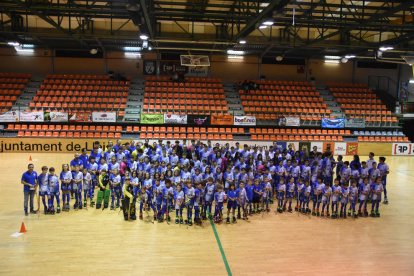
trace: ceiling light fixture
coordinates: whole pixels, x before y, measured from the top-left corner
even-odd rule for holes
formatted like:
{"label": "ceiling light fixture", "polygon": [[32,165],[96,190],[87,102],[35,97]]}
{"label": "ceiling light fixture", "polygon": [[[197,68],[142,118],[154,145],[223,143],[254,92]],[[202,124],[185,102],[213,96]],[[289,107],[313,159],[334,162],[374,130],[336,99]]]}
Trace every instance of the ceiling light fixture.
{"label": "ceiling light fixture", "polygon": [[264,29],[268,27],[267,25],[261,25],[260,24],[259,29]]}
{"label": "ceiling light fixture", "polygon": [[354,58],[357,56],[355,55],[345,55],[345,58],[350,59],[350,58]]}
{"label": "ceiling light fixture", "polygon": [[228,59],[244,59],[244,57],[242,56],[228,56]]}
{"label": "ceiling light fixture", "polygon": [[7,44],[10,46],[20,46],[20,43],[16,42],[8,42]]}
{"label": "ceiling light fixture", "polygon": [[149,39],[147,38],[149,37],[145,34],[141,34],[140,37],[140,39],[145,40]]}
{"label": "ceiling light fixture", "polygon": [[325,59],[337,60],[339,60],[343,57],[339,56],[331,56],[327,55],[323,57],[325,57]]}
{"label": "ceiling light fixture", "polygon": [[325,60],[325,63],[331,63],[338,64],[341,62],[338,60]]}
{"label": "ceiling light fixture", "polygon": [[244,53],[244,51],[240,51],[229,49],[228,51],[227,49],[227,54],[236,55],[243,55]]}
{"label": "ceiling light fixture", "polygon": [[383,46],[378,49],[381,51],[393,50],[395,48],[391,46]]}

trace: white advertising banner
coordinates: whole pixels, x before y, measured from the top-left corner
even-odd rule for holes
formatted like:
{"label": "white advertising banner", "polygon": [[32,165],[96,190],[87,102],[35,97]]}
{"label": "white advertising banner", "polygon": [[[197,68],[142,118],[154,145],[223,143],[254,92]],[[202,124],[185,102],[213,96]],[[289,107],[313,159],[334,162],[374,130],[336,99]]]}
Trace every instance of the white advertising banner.
{"label": "white advertising banner", "polygon": [[393,155],[414,155],[414,144],[410,143],[393,143],[392,154]]}
{"label": "white advertising banner", "polygon": [[187,124],[187,115],[183,115],[169,114],[164,114],[164,123],[167,124]]}
{"label": "white advertising banner", "polygon": [[254,116],[234,116],[234,125],[246,125],[255,126],[256,124],[256,117]]}
{"label": "white advertising banner", "polygon": [[55,122],[68,122],[68,113],[60,112],[51,112],[49,113],[50,121]]}
{"label": "white advertising banner", "polygon": [[92,115],[92,121],[95,122],[116,122],[116,113],[98,112],[93,112]]}
{"label": "white advertising banner", "polygon": [[346,155],[346,149],[347,143],[341,143],[335,142],[334,145],[334,155]]}
{"label": "white advertising banner", "polygon": [[300,126],[300,117],[285,117],[286,119],[286,126]]}
{"label": "white advertising banner", "polygon": [[5,112],[0,112],[0,122],[19,122],[19,111],[7,111]]}
{"label": "white advertising banner", "polygon": [[319,152],[323,152],[323,142],[313,142],[311,143],[311,147],[310,151],[313,151],[313,147],[315,146],[317,147],[317,151]]}
{"label": "white advertising banner", "polygon": [[44,120],[44,115],[43,111],[28,112],[20,111],[20,122],[43,122]]}

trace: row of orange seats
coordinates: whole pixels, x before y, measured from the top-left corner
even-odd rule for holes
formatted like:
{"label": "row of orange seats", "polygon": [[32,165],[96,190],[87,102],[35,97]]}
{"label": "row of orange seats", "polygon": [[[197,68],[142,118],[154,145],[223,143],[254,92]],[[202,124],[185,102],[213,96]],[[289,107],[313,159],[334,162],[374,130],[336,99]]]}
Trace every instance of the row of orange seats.
{"label": "row of orange seats", "polygon": [[5,83],[22,84],[27,84],[29,81],[29,79],[24,79],[8,78],[0,78],[0,83]]}
{"label": "row of orange seats", "polygon": [[[70,79],[74,80],[72,79],[80,80],[78,79],[87,80],[109,80],[109,76],[105,75],[82,75],[64,74],[47,74],[46,77],[48,79]],[[132,79],[130,78],[132,77],[128,76],[125,78],[129,81]]]}
{"label": "row of orange seats", "polygon": [[375,137],[359,136],[358,138],[358,142],[405,142],[410,143],[408,137],[386,137],[382,136],[382,137],[377,136]]}
{"label": "row of orange seats", "polygon": [[185,133],[220,133],[224,134],[225,133],[240,134],[244,134],[244,128],[216,128],[194,127],[164,127],[140,126],[142,127],[136,126],[127,126],[126,128],[126,132],[140,132],[153,133],[151,132],[160,133],[178,133],[176,132]]}
{"label": "row of orange seats", "polygon": [[128,97],[128,92],[107,92],[87,91],[62,91],[56,90],[58,91],[50,90],[51,91],[45,90],[37,90],[36,95],[39,96],[68,96],[73,97],[71,96],[79,97],[77,96],[86,97],[107,97],[111,98],[120,97]]}
{"label": "row of orange seats", "polygon": [[209,88],[211,89],[203,88],[177,88],[157,87],[145,87],[144,91],[147,92],[156,92],[161,93],[159,92],[168,93],[166,92],[172,93],[170,92],[179,93],[203,93],[203,94],[207,93],[211,94],[215,94],[219,93],[220,94],[224,94],[224,89],[220,89],[214,88],[216,89]]}
{"label": "row of orange seats", "polygon": [[231,134],[225,135],[227,134],[169,134],[159,133],[161,134],[156,133],[152,134],[153,133],[141,133],[140,135],[140,139],[186,139],[193,140],[191,139],[199,140],[197,139],[205,140],[209,139],[210,140],[233,140],[233,135]]}
{"label": "row of orange seats", "polygon": [[274,100],[278,98],[275,98],[281,96],[298,97],[320,97],[320,96],[319,92],[302,92],[294,91],[296,92],[288,91],[278,91],[276,96],[261,95],[257,95],[253,94],[254,95],[246,94],[240,95],[241,100]]}
{"label": "row of orange seats", "polygon": [[89,131],[93,132],[97,131],[98,132],[122,132],[122,126],[100,126],[90,125],[92,126],[84,125],[54,125],[50,124],[50,125],[46,124],[42,125],[38,124],[37,125],[33,124],[29,125],[23,124],[9,124],[6,130],[10,131],[29,130],[34,131],[32,130],[41,131]]}
{"label": "row of orange seats", "polygon": [[7,89],[0,89],[0,94],[3,95],[19,95],[21,94],[21,90]]}
{"label": "row of orange seats", "polygon": [[330,114],[332,110],[326,109],[318,109],[298,108],[276,108],[268,107],[270,108],[264,107],[244,107],[244,111],[247,112],[261,112],[286,113],[313,113]]}
{"label": "row of orange seats", "polygon": [[0,84],[0,89],[12,89],[17,90],[17,89],[21,90],[25,88],[25,85],[23,84],[8,84],[2,83],[4,84]]}
{"label": "row of orange seats", "polygon": [[291,136],[285,135],[251,135],[251,139],[254,140],[269,140],[276,141],[274,140],[283,141],[343,141],[343,137],[341,136],[328,136],[308,135],[294,135],[296,136],[290,135]]}
{"label": "row of orange seats", "polygon": [[208,99],[203,100],[175,99],[152,99],[144,98],[143,103],[146,104],[158,104],[179,105],[225,105],[227,104],[226,100],[216,100],[212,99],[208,100]]}
{"label": "row of orange seats", "polygon": [[194,111],[198,110],[223,111],[228,111],[228,107],[227,106],[211,105],[202,105],[198,106],[184,105],[148,105],[144,104],[142,108],[143,108],[143,110],[147,109],[152,110],[190,110]]}
{"label": "row of orange seats", "polygon": [[13,106],[13,102],[10,102],[0,101],[0,108],[9,108]]}
{"label": "row of orange seats", "polygon": [[293,113],[282,113],[278,114],[272,113],[246,113],[247,116],[257,116],[255,117],[261,120],[278,120],[279,117],[299,117],[303,121],[321,121],[322,118],[329,118],[334,119],[334,116],[315,114],[311,115],[310,114],[306,115],[301,115]]}
{"label": "row of orange seats", "polygon": [[[276,97],[271,96],[269,96],[273,98],[266,101],[288,102],[301,103],[306,102],[310,103],[312,102],[316,103],[318,102],[322,103],[323,102],[323,98],[313,97],[296,97],[274,96]],[[264,100],[263,98],[263,100],[253,101],[242,101],[242,105],[245,106],[253,106],[262,105]]]}
{"label": "row of orange seats", "polygon": [[17,78],[30,79],[32,76],[32,74],[26,74],[22,73],[24,74],[18,73],[0,73],[0,78]]}
{"label": "row of orange seats", "polygon": [[0,101],[13,101],[13,102],[17,100],[17,96],[5,96],[1,95],[0,97]]}
{"label": "row of orange seats", "polygon": [[306,103],[300,102],[302,103],[294,102],[290,102],[282,101],[284,102],[278,101],[266,101],[264,104],[259,102],[258,104],[256,103],[253,104],[257,107],[259,106],[274,107],[279,107],[302,108],[322,108],[327,109],[327,104],[323,103],[317,103],[311,102],[313,103],[307,102]]}
{"label": "row of orange seats", "polygon": [[126,103],[128,99],[124,98],[113,98],[115,99],[109,98],[97,98],[91,97],[93,98],[85,97],[59,97],[53,96],[55,97],[46,96],[48,97],[40,96],[41,97],[36,96],[34,97],[33,98],[33,102],[81,102],[90,103],[88,102],[96,103],[94,102],[101,103],[110,103],[108,102],[115,103]]}
{"label": "row of orange seats", "polygon": [[53,108],[74,109],[80,108],[89,109],[117,109],[115,110],[121,109],[125,109],[127,105],[123,104],[101,104],[71,103],[65,103],[67,102],[60,103],[46,102],[40,103],[42,102],[36,102],[38,103],[31,102],[30,104],[29,102],[29,107],[34,108]]}
{"label": "row of orange seats", "polygon": [[278,96],[276,95],[282,96],[280,95],[290,96],[299,95],[310,96],[310,93],[315,93],[315,95],[319,96],[319,92],[303,91],[289,91],[283,90],[285,91],[279,90],[251,90],[247,92],[244,90],[239,90],[239,94],[242,95],[269,95]]}
{"label": "row of orange seats", "polygon": [[[183,115],[212,115],[216,116],[221,115],[230,115],[228,112],[220,111],[220,113],[212,112],[202,112],[205,111],[210,111],[207,109],[203,109],[203,111],[194,111],[186,110],[184,113],[183,109],[177,110],[179,109],[176,109],[172,111],[176,114]],[[143,114],[162,114],[165,112],[150,110],[144,110],[143,108],[142,113]],[[163,110],[168,112],[170,111],[168,108],[167,110]],[[214,111],[218,111],[216,110],[211,110]]]}
{"label": "row of orange seats", "polygon": [[226,98],[224,94],[215,94],[195,93],[149,93],[147,92],[143,94],[145,98],[158,98],[169,99],[167,98],[174,99],[220,99],[225,100]]}
{"label": "row of orange seats", "polygon": [[344,109],[349,109],[366,110],[385,110],[387,109],[385,105],[375,104],[341,104],[341,108]]}
{"label": "row of orange seats", "polygon": [[355,93],[359,94],[363,93],[372,94],[372,90],[371,89],[353,88],[329,88],[329,91],[332,92],[345,92],[345,94],[350,93]]}
{"label": "row of orange seats", "polygon": [[327,82],[326,85],[328,87],[338,87],[355,88],[366,88],[368,87],[367,84],[359,84],[343,83],[335,83]]}
{"label": "row of orange seats", "polygon": [[[200,82],[205,83],[203,82],[212,83],[221,83],[222,81],[221,79],[211,78],[184,78],[185,82],[195,82],[199,83]],[[146,81],[150,81],[154,82],[156,81],[161,82],[172,82],[172,80],[170,80],[170,77],[146,77]]]}
{"label": "row of orange seats", "polygon": [[252,134],[292,134],[297,135],[297,134],[301,135],[305,134],[306,135],[340,135],[342,136],[347,135],[351,135],[351,134],[350,130],[337,130],[315,129],[281,129],[261,128],[249,128],[249,133]]}
{"label": "row of orange seats", "polygon": [[102,80],[104,81],[98,80],[70,80],[61,79],[63,80],[57,79],[45,79],[44,81],[43,79],[43,84],[70,85],[95,85],[102,86],[100,85],[109,86],[128,86],[130,85],[130,81],[122,81]]}
{"label": "row of orange seats", "polygon": [[377,98],[376,94],[374,93],[369,94],[365,93],[333,93],[333,96],[337,98],[363,98],[361,99]]}
{"label": "row of orange seats", "polygon": [[82,85],[53,85],[47,84],[49,85],[40,85],[40,90],[88,90],[93,91],[91,90],[98,91],[129,91],[129,86],[102,86],[94,85],[96,86],[88,85],[90,86],[85,85],[81,86]]}
{"label": "row of orange seats", "polygon": [[[391,116],[391,111],[381,110],[345,110],[346,115],[347,114],[366,115],[380,115],[387,116],[385,115]],[[352,115],[351,117],[353,117]]]}
{"label": "row of orange seats", "polygon": [[157,87],[172,88],[223,88],[223,85],[220,83],[191,83],[163,82],[146,82],[145,84],[149,89],[149,87],[153,88]]}
{"label": "row of orange seats", "polygon": [[[350,116],[352,117],[365,119],[366,122],[374,122],[393,123],[397,123],[398,121],[397,117],[385,116],[387,115],[381,114],[384,116],[361,116],[363,117],[355,116]],[[346,110],[345,109],[345,113],[348,114],[360,114],[365,115],[363,111]],[[378,114],[376,115],[382,115],[380,114],[376,113]]]}
{"label": "row of orange seats", "polygon": [[308,91],[308,92],[312,91],[316,91],[316,87],[312,87],[308,86],[309,87],[301,86],[283,86],[275,85],[277,86],[271,85],[261,85],[259,86],[260,90],[278,90],[297,91]]}
{"label": "row of orange seats", "polygon": [[113,138],[111,139],[117,138],[121,138],[121,133],[101,133],[97,132],[93,133],[81,132],[49,132],[39,131],[41,132],[33,131],[19,131],[17,135],[17,137],[37,138]]}
{"label": "row of orange seats", "polygon": [[377,104],[382,104],[382,101],[379,99],[375,99],[365,98],[361,99],[351,98],[337,98],[337,102],[340,103],[351,103],[358,104],[356,103],[363,104],[372,104],[370,103]]}
{"label": "row of orange seats", "polygon": [[[272,85],[288,85],[292,86],[293,85],[298,86],[296,85],[303,86],[313,86],[313,83],[311,82],[293,81],[288,81],[264,80],[247,80],[248,84],[251,81],[252,81],[257,84]],[[243,82],[246,80],[244,79],[239,79],[235,82]]]}

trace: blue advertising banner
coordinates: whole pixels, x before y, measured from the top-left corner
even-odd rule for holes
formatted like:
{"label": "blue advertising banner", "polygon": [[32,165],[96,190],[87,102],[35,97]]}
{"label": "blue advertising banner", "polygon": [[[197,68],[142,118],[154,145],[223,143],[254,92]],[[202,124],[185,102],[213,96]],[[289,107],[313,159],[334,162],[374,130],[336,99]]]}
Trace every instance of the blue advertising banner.
{"label": "blue advertising banner", "polygon": [[334,119],[322,118],[322,128],[345,128],[345,120],[344,118]]}
{"label": "blue advertising banner", "polygon": [[278,147],[281,152],[284,148],[287,148],[287,143],[285,142],[277,142],[277,149]]}

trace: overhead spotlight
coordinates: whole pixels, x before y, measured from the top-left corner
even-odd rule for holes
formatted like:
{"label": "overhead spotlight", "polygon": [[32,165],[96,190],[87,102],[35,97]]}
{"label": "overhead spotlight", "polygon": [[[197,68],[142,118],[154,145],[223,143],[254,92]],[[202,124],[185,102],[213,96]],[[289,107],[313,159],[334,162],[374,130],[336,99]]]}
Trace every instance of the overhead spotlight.
{"label": "overhead spotlight", "polygon": [[282,61],[283,60],[283,56],[277,56],[276,59],[278,61]]}
{"label": "overhead spotlight", "polygon": [[140,39],[145,40],[149,39],[147,38],[149,37],[145,34],[141,34],[140,37]]}
{"label": "overhead spotlight", "polygon": [[383,46],[378,49],[381,51],[393,50],[395,48],[391,46]]}
{"label": "overhead spotlight", "polygon": [[325,63],[333,63],[338,64],[341,62],[338,60],[325,60]]}
{"label": "overhead spotlight", "polygon": [[20,46],[20,43],[16,42],[8,42],[7,45],[12,46],[16,47],[14,46]]}
{"label": "overhead spotlight", "polygon": [[99,49],[92,49],[91,48],[90,53],[93,55],[97,54],[98,50]]}
{"label": "overhead spotlight", "polygon": [[267,18],[269,19],[264,19],[262,23],[263,25],[267,25],[268,26],[273,25],[274,21],[272,18]]}
{"label": "overhead spotlight", "polygon": [[259,29],[264,29],[268,27],[267,25],[261,25],[260,24]]}
{"label": "overhead spotlight", "polygon": [[148,50],[151,51],[152,49],[151,45],[150,47],[149,45]]}
{"label": "overhead spotlight", "polygon": [[354,58],[357,56],[353,55],[345,55],[345,58],[350,59],[350,58]]}
{"label": "overhead spotlight", "polygon": [[339,60],[343,57],[339,56],[333,56],[328,55],[324,56],[325,58],[326,59]]}
{"label": "overhead spotlight", "polygon": [[347,63],[348,61],[348,59],[344,57],[344,58],[341,59],[342,64],[343,63]]}
{"label": "overhead spotlight", "polygon": [[227,54],[238,55],[243,55],[244,53],[244,51],[239,51],[231,49],[228,49],[227,52]]}
{"label": "overhead spotlight", "polygon": [[33,54],[34,50],[32,49],[24,49],[20,46],[16,46],[14,47],[17,52],[32,52]]}
{"label": "overhead spotlight", "polygon": [[239,42],[239,44],[246,44],[247,43],[246,39],[240,39]]}

